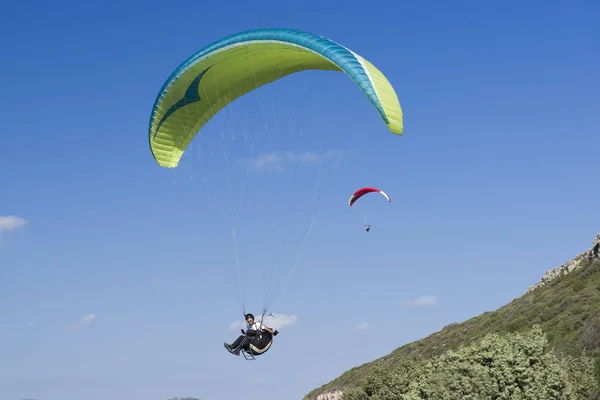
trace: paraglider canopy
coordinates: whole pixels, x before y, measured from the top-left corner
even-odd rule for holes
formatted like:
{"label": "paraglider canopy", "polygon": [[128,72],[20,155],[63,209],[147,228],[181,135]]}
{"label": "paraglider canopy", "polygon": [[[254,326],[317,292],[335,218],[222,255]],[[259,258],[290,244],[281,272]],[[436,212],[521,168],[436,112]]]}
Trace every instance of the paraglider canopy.
{"label": "paraglider canopy", "polygon": [[350,198],[348,203],[350,207],[351,206],[360,198],[365,195],[369,193],[372,193],[377,192],[383,195],[388,201],[389,202],[391,202],[391,198],[384,192],[379,189],[372,187],[365,187],[356,191]]}
{"label": "paraglider canopy", "polygon": [[152,109],[148,135],[151,151],[158,164],[167,168],[177,168],[181,156],[197,133],[217,112],[242,95],[288,75],[307,70],[326,70],[344,72],[361,90],[375,108],[392,134],[402,135],[403,129],[402,111],[394,89],[383,73],[367,60],[345,47],[318,35],[291,29],[257,29],[235,34],[217,41],[196,52],[181,64],[168,78],[159,92]]}

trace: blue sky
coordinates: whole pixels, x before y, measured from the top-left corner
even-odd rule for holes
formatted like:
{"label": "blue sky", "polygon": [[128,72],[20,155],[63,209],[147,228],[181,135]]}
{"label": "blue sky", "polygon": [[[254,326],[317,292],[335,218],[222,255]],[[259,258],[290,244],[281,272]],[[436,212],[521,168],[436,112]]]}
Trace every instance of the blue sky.
{"label": "blue sky", "polygon": [[[600,229],[598,171],[600,88],[599,4],[591,1],[464,2],[449,4],[421,2],[345,3],[307,1],[291,4],[263,0],[259,5],[235,0],[226,2],[179,1],[168,7],[165,2],[3,2],[0,18],[0,40],[5,58],[0,66],[2,125],[0,140],[0,217],[0,244],[0,398],[161,400],[171,396],[197,396],[204,400],[257,399],[297,399],[345,371],[450,324],[496,308],[523,294],[545,272],[591,246],[591,239]],[[313,32],[343,44],[375,64],[395,86],[406,118],[404,137],[392,136],[358,88],[343,74],[313,71],[291,76],[235,102],[206,126],[206,135],[195,142],[177,170],[162,169],[153,161],[147,142],[147,121],[157,92],[170,72],[190,54],[225,35],[260,27],[288,27]],[[217,205],[230,217],[238,202],[229,202],[222,153],[208,154],[223,143],[233,165],[231,185],[237,191],[247,182],[237,237],[248,310],[259,314],[264,291],[261,272],[274,262],[279,275],[289,272],[298,253],[301,261],[273,306],[281,333],[270,352],[251,364],[226,352],[221,343],[237,336],[230,325],[239,319],[240,296],[231,228]],[[390,204],[373,195],[350,209],[346,200],[357,187],[379,186],[393,198]],[[317,167],[322,166],[317,215],[308,241],[302,246],[299,231],[311,217]],[[264,137],[253,154],[237,141],[218,141],[221,133],[237,138]],[[241,167],[248,156],[271,160],[267,174]],[[363,232],[364,218],[374,226],[370,233]],[[288,178],[296,162],[299,179]],[[210,181],[217,203],[203,180]]]}

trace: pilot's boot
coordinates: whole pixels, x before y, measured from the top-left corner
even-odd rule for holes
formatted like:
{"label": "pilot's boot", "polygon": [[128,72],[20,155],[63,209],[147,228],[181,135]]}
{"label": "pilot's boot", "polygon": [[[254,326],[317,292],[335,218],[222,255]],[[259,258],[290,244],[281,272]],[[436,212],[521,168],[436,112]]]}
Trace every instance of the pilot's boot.
{"label": "pilot's boot", "polygon": [[233,353],[233,349],[232,349],[231,345],[230,345],[225,342],[224,345],[225,348],[231,353]]}
{"label": "pilot's boot", "polygon": [[224,345],[225,348],[231,353],[239,356],[239,349],[235,349],[230,345],[225,342]]}

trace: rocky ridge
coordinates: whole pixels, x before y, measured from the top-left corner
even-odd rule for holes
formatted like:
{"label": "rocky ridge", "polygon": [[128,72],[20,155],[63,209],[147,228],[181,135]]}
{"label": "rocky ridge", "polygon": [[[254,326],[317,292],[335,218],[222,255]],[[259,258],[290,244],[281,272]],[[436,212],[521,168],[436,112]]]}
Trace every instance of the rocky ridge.
{"label": "rocky ridge", "polygon": [[527,289],[526,293],[529,293],[543,286],[553,280],[576,270],[581,266],[584,261],[592,262],[596,259],[600,259],[600,234],[598,234],[593,241],[594,246],[583,253],[579,254],[574,258],[566,263],[554,269],[547,270],[539,282]]}

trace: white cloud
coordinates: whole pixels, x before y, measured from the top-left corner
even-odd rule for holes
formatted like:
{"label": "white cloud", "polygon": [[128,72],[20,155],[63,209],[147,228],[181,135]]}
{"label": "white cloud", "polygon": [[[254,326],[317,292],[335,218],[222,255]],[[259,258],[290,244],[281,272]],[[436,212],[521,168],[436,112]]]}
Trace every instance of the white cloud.
{"label": "white cloud", "polygon": [[284,169],[282,164],[286,157],[276,153],[267,153],[254,157],[247,160],[249,167],[256,169],[260,169],[264,167],[274,170],[280,171]]}
{"label": "white cloud", "polygon": [[363,321],[356,325],[356,328],[359,330],[366,330],[372,328],[372,324],[371,324],[367,322]]}
{"label": "white cloud", "polygon": [[228,330],[234,330],[245,329],[246,327],[246,325],[244,321],[238,320],[233,322],[228,326]]}
{"label": "white cloud", "polygon": [[414,307],[426,307],[431,306],[437,303],[437,299],[435,296],[431,295],[426,295],[410,301],[406,301],[403,303],[405,306]]}
{"label": "white cloud", "polygon": [[333,149],[335,150],[328,150],[322,153],[314,151],[307,151],[298,153],[290,151],[277,151],[269,153],[265,153],[255,157],[244,160],[248,162],[249,168],[258,169],[266,168],[272,171],[281,171],[285,170],[284,165],[287,162],[292,162],[308,164],[312,163],[316,163],[325,158],[336,157],[341,157],[344,153],[340,150]]}
{"label": "white cloud", "polygon": [[89,326],[97,319],[97,315],[95,314],[88,314],[90,315],[83,316],[78,322],[67,327],[68,330],[72,331],[88,327]]}
{"label": "white cloud", "polygon": [[0,216],[0,232],[6,232],[15,230],[25,226],[28,222],[26,220],[20,217],[14,216]]}
{"label": "white cloud", "polygon": [[[298,317],[295,315],[275,314],[271,314],[264,317],[263,323],[268,326],[274,329],[280,329],[286,326],[296,325],[298,322]],[[237,330],[246,328],[246,322],[239,320],[231,323],[228,328],[230,330]],[[261,317],[256,315],[254,316],[258,319]]]}
{"label": "white cloud", "polygon": [[271,315],[266,317],[264,323],[271,327],[275,329],[280,329],[286,326],[290,326],[298,324],[298,318],[296,315],[274,314]]}

